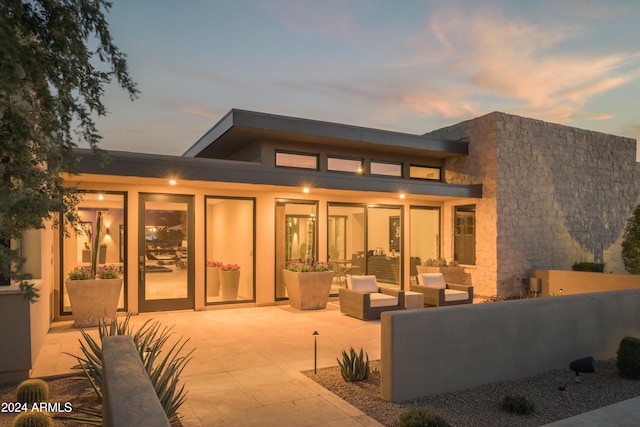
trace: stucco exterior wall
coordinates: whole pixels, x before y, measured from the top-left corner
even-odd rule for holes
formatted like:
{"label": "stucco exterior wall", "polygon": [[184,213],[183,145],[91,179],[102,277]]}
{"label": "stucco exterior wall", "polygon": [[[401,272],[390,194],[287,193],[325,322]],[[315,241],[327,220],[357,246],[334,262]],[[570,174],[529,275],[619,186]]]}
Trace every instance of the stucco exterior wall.
{"label": "stucco exterior wall", "polygon": [[[479,295],[495,294],[506,296],[517,296],[523,288],[530,269],[569,269],[575,261],[604,261],[608,272],[623,273],[624,269],[620,258],[620,244],[624,226],[639,199],[640,187],[635,140],[496,112],[430,133],[429,136],[469,139],[470,157],[447,160],[445,178],[450,183],[483,183],[483,199],[477,205],[477,270],[473,278]],[[485,269],[493,270],[495,279]]]}
{"label": "stucco exterior wall", "polygon": [[532,376],[554,369],[566,368],[568,380],[572,375],[568,368],[570,361],[587,356],[600,360],[615,357],[619,342],[626,336],[637,336],[640,331],[640,289],[555,297],[540,298],[417,310],[393,311],[381,313],[381,395],[387,399],[398,402],[414,399],[418,397],[469,388],[496,381],[505,381]]}

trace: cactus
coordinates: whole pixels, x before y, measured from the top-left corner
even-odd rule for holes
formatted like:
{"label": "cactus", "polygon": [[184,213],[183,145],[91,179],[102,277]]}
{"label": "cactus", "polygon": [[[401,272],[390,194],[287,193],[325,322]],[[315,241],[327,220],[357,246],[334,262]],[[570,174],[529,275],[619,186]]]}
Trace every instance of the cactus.
{"label": "cactus", "polygon": [[338,358],[338,362],[341,368],[341,373],[346,382],[362,381],[368,378],[370,371],[368,354],[362,355],[364,354],[362,348],[358,355],[352,347],[348,355],[345,350],[342,352],[343,358],[343,363]]}
{"label": "cactus", "polygon": [[52,420],[49,414],[45,412],[31,411],[20,413],[14,420],[13,427],[48,427],[52,426]]}
{"label": "cactus", "polygon": [[34,402],[41,402],[47,400],[49,397],[49,392],[47,383],[40,379],[28,379],[19,384],[16,393],[18,402],[30,404]]}

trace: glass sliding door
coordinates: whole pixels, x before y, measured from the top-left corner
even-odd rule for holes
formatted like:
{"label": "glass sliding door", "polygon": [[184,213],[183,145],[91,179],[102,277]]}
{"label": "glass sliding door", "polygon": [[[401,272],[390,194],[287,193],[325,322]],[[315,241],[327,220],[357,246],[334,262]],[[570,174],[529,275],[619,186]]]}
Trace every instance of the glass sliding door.
{"label": "glass sliding door", "polygon": [[428,259],[435,259],[440,258],[440,208],[436,207],[411,206],[410,211],[410,270],[411,280],[415,283],[417,272],[416,266],[422,264]]}
{"label": "glass sliding door", "polygon": [[288,298],[282,275],[282,271],[290,260],[300,259],[310,262],[317,262],[317,219],[316,215],[318,205],[317,201],[286,201],[278,200],[276,204],[276,222],[275,226],[276,242],[275,273],[276,277],[275,295],[276,301]]}
{"label": "glass sliding door", "polygon": [[335,274],[331,293],[337,295],[339,287],[346,287],[346,276],[352,274],[361,275],[366,273],[366,258],[365,254],[366,240],[366,205],[353,205],[330,203],[328,207],[328,261]]}
{"label": "glass sliding door", "polygon": [[402,283],[402,249],[403,245],[402,238],[403,234],[402,221],[403,207],[369,206],[367,210],[367,274],[376,276],[378,284],[383,287],[400,288]]}
{"label": "glass sliding door", "polygon": [[194,261],[192,256],[194,247],[194,229],[193,196],[158,194],[141,194],[139,208],[139,250],[138,254],[139,268],[139,310],[143,312],[165,310],[187,309],[194,308]]}
{"label": "glass sliding door", "polygon": [[[82,199],[78,206],[78,214],[80,222],[68,237],[64,237],[64,233],[60,230],[62,253],[61,261],[62,289],[60,303],[60,312],[67,315],[72,311],[64,283],[70,271],[78,266],[89,267],[95,255],[97,267],[107,265],[114,266],[119,270],[124,282],[117,309],[126,310],[126,292],[127,286],[126,273],[126,222],[125,218],[126,206],[126,193],[113,193],[83,192]],[[97,221],[98,216],[102,216],[102,221]]]}
{"label": "glass sliding door", "polygon": [[[255,199],[216,197],[207,196],[205,206],[206,233],[205,238],[207,266],[205,275],[206,279],[206,300],[207,304],[255,301],[254,259],[255,243]],[[220,276],[225,274],[218,264],[227,265],[238,265],[240,269],[239,281],[236,288],[221,289]]]}

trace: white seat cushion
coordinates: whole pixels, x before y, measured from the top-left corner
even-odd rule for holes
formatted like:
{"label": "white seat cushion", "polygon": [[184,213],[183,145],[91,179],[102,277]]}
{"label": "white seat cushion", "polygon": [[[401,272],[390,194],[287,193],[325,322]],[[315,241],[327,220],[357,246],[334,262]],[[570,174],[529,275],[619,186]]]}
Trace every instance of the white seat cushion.
{"label": "white seat cushion", "polygon": [[375,275],[364,275],[362,276],[349,276],[347,279],[347,285],[348,289],[364,292],[371,293],[378,293],[378,288],[377,283]]}
{"label": "white seat cushion", "polygon": [[469,298],[469,296],[468,292],[464,291],[455,290],[449,289],[445,289],[445,301],[460,301],[465,300]]}
{"label": "white seat cushion", "polygon": [[370,293],[370,307],[379,307],[396,306],[398,303],[398,298],[393,296],[381,293]]}
{"label": "white seat cushion", "polygon": [[440,289],[446,289],[446,283],[444,277],[442,273],[423,273],[418,275],[418,281],[419,285]]}

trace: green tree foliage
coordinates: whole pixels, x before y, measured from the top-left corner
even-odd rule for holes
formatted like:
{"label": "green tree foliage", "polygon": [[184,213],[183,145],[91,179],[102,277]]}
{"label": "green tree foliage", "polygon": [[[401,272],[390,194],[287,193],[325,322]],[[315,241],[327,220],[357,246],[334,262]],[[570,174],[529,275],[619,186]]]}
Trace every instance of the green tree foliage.
{"label": "green tree foliage", "polygon": [[60,225],[60,219],[72,223],[77,220],[75,208],[80,199],[76,189],[64,185],[61,174],[78,172],[78,162],[71,151],[83,140],[98,154],[99,135],[93,118],[107,114],[102,101],[105,86],[115,80],[134,100],[138,92],[128,73],[126,57],[113,43],[105,17],[112,4],[103,0],[3,0],[0,4],[0,243],[0,275],[18,281],[31,300],[37,299],[37,293],[27,281],[29,277],[20,273],[20,267],[23,262],[18,252],[7,247],[9,239],[19,239],[25,230],[43,228],[45,221],[52,220],[54,225]]}
{"label": "green tree foliage", "polygon": [[624,231],[622,245],[622,258],[626,271],[632,274],[640,274],[640,204],[635,209],[631,217],[627,223]]}

